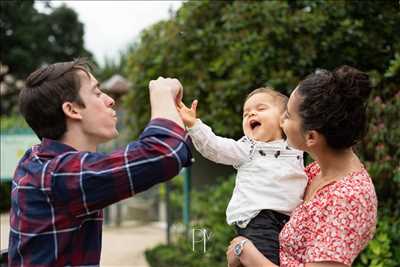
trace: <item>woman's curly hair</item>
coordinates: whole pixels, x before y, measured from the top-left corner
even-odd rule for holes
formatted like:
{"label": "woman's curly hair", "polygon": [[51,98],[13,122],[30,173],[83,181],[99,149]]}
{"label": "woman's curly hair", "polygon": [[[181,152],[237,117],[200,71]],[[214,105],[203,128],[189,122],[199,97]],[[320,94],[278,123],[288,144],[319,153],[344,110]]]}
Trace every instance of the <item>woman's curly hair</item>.
{"label": "woman's curly hair", "polygon": [[299,109],[300,116],[302,119],[302,126],[303,130],[315,130],[323,134],[329,146],[335,149],[341,149],[351,147],[364,137],[367,129],[367,118],[366,111],[367,101],[372,88],[370,80],[367,74],[349,66],[342,66],[332,71],[322,70],[318,70],[301,81],[297,89],[302,99]]}

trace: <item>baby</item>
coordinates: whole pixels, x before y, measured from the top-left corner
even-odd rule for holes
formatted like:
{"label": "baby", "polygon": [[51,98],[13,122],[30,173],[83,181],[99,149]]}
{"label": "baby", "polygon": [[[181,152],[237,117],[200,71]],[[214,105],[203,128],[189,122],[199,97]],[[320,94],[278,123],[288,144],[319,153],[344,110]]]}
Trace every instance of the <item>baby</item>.
{"label": "baby", "polygon": [[[304,171],[303,152],[289,148],[284,138],[284,134],[280,126],[280,117],[285,111],[288,98],[270,88],[260,88],[251,92],[246,98],[243,109],[243,128],[244,136],[237,141],[217,136],[213,133],[211,128],[196,117],[197,100],[193,101],[191,108],[186,107],[182,102],[178,105],[178,110],[187,128],[196,149],[206,158],[214,162],[233,166],[237,171],[235,187],[226,211],[227,223],[235,226],[238,235],[244,236],[253,242],[256,247],[271,261],[279,266],[279,234],[282,228],[287,221],[292,211],[301,203],[307,181]],[[242,242],[235,246],[235,254],[239,256],[246,242]]]}

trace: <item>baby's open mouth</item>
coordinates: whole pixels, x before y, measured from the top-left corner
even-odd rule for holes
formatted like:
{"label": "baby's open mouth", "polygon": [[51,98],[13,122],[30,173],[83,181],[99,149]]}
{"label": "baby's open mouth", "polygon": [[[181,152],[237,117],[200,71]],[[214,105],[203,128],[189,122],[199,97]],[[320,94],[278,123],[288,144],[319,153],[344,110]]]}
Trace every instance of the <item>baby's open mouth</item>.
{"label": "baby's open mouth", "polygon": [[261,124],[261,123],[255,120],[251,120],[253,121],[250,121],[250,128],[253,130],[262,125]]}

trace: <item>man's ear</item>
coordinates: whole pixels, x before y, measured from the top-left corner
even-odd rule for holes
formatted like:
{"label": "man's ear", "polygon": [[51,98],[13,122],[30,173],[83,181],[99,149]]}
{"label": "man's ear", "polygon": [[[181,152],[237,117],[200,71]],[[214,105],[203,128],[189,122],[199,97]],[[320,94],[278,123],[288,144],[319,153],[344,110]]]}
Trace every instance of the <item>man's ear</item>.
{"label": "man's ear", "polygon": [[63,111],[67,118],[79,120],[83,119],[80,113],[80,109],[77,104],[70,102],[64,102],[62,105],[62,107]]}

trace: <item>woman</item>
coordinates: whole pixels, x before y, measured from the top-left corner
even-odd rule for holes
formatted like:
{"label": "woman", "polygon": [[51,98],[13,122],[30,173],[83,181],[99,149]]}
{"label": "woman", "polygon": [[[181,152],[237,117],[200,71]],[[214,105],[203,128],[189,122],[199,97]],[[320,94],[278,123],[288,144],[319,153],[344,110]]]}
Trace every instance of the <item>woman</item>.
{"label": "woman", "polygon": [[[372,238],[376,227],[377,201],[374,186],[368,173],[352,148],[365,134],[367,124],[366,115],[366,102],[371,90],[371,84],[367,74],[348,66],[343,66],[332,72],[320,70],[304,79],[291,94],[286,111],[281,123],[289,144],[294,148],[308,152],[315,161],[305,168],[309,180],[304,196],[304,201],[293,212],[289,221],[280,233],[280,266],[303,266],[308,267],[327,266],[350,266],[357,256]],[[232,267],[242,265],[249,267],[276,266],[262,255],[249,240],[242,237],[233,239],[227,251],[228,264]]]}

